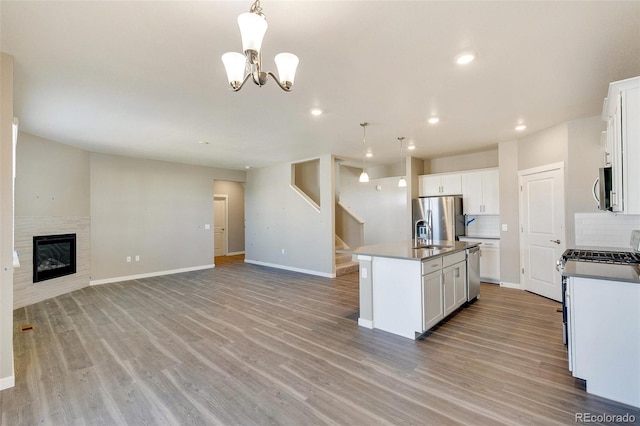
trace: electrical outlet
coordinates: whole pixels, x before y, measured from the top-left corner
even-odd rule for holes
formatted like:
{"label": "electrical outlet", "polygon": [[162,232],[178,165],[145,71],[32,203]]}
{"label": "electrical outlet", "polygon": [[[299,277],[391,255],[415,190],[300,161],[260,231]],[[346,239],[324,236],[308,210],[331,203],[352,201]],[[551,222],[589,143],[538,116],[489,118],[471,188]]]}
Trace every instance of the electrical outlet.
{"label": "electrical outlet", "polygon": [[126,262],[130,263],[131,261],[131,256],[127,256],[126,258]]}
{"label": "electrical outlet", "polygon": [[135,256],[135,260],[136,262],[140,261],[140,256],[138,255]]}
{"label": "electrical outlet", "polygon": [[503,232],[507,232],[508,230],[508,225],[506,224],[502,224],[501,229]]}
{"label": "electrical outlet", "polygon": [[367,270],[367,268],[361,268],[361,277],[364,279],[366,279],[368,275]]}

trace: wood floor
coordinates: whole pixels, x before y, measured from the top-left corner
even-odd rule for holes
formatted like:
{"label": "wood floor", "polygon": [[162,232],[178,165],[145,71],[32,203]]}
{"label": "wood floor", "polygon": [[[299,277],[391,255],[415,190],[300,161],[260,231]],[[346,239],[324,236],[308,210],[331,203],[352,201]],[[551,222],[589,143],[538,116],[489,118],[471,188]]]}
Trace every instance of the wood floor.
{"label": "wood floor", "polygon": [[357,326],[358,295],[357,272],[334,279],[320,278],[232,261],[213,269],[90,287],[14,311],[15,326],[33,324],[33,330],[14,333],[16,387],[0,392],[1,425],[211,425],[296,425],[339,424],[343,425],[406,424],[537,425],[574,424],[575,413],[610,414],[631,413],[640,419],[639,410],[587,394],[567,370],[566,351],[561,341],[561,316],[558,303],[528,293],[483,283],[481,299],[455,315],[420,342]]}

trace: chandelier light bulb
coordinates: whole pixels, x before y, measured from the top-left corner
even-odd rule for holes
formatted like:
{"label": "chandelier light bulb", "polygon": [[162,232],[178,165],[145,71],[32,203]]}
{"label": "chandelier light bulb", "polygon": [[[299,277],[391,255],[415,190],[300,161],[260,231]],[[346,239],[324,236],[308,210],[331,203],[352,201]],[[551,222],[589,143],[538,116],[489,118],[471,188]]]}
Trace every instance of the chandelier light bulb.
{"label": "chandelier light bulb", "polygon": [[243,13],[237,19],[240,30],[244,54],[232,52],[225,53],[222,58],[231,90],[239,91],[250,77],[256,85],[263,86],[267,81],[270,75],[283,90],[290,91],[293,85],[296,71],[299,61],[298,57],[291,53],[281,53],[275,56],[275,61],[279,76],[278,78],[273,72],[262,71],[261,47],[268,25],[260,4],[260,0],[254,0],[249,12]]}
{"label": "chandelier light bulb", "polygon": [[369,177],[367,173],[363,170],[359,178],[359,182],[361,183],[365,183],[369,182]]}
{"label": "chandelier light bulb", "polygon": [[404,176],[399,179],[398,186],[399,187],[405,187],[407,186],[407,182]]}

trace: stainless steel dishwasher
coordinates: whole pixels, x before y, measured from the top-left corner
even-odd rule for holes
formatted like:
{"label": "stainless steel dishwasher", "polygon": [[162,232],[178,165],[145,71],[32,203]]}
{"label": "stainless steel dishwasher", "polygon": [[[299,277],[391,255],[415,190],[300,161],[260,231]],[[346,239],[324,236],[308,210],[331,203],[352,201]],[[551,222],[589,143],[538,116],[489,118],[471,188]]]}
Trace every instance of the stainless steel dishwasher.
{"label": "stainless steel dishwasher", "polygon": [[480,293],[480,251],[479,246],[475,246],[466,249],[467,253],[467,300],[468,302],[479,297]]}

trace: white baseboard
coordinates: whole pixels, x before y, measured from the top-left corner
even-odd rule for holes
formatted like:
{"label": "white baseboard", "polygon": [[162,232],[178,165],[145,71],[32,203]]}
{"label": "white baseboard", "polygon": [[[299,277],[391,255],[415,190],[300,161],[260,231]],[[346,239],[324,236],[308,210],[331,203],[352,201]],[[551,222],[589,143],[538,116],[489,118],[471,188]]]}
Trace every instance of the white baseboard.
{"label": "white baseboard", "polygon": [[522,289],[519,283],[510,283],[501,281],[500,284],[501,287],[517,289],[521,290]]}
{"label": "white baseboard", "polygon": [[131,280],[145,278],[167,275],[173,274],[214,268],[215,266],[213,263],[208,265],[204,265],[193,267],[183,268],[171,270],[161,271],[128,276],[124,276],[90,281],[89,285],[98,285]]}
{"label": "white baseboard", "polygon": [[373,321],[360,318],[358,318],[358,325],[367,328],[372,329],[374,328],[373,323]]}
{"label": "white baseboard", "polygon": [[275,264],[264,262],[252,260],[245,259],[245,263],[248,263],[257,265],[270,267],[280,269],[303,273],[311,275],[324,277],[327,278],[334,278],[336,277],[335,273],[326,273],[305,269],[292,267],[284,265]]}
{"label": "white baseboard", "polygon": [[6,389],[11,388],[15,386],[15,377],[16,376],[12,375],[11,376],[0,378],[0,391]]}
{"label": "white baseboard", "polygon": [[231,252],[226,254],[226,256],[232,256],[236,255],[245,254],[245,251],[240,251],[236,252]]}

